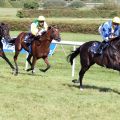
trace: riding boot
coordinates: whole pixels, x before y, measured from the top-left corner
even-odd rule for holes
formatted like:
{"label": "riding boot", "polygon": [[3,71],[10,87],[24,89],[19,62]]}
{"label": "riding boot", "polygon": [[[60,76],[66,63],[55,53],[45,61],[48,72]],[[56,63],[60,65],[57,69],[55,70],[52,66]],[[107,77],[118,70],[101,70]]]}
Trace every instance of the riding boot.
{"label": "riding boot", "polygon": [[31,54],[32,50],[32,48],[31,44],[28,46],[29,50],[29,54]]}
{"label": "riding boot", "polygon": [[103,50],[103,44],[101,43],[97,50],[97,54],[102,54]]}
{"label": "riding boot", "polygon": [[28,33],[25,38],[24,40],[26,43],[27,44],[31,44],[31,43],[32,39],[31,41],[32,37],[32,34],[30,33]]}
{"label": "riding boot", "polygon": [[109,43],[105,41],[103,41],[98,48],[97,52],[98,54],[102,54],[104,49],[109,45]]}

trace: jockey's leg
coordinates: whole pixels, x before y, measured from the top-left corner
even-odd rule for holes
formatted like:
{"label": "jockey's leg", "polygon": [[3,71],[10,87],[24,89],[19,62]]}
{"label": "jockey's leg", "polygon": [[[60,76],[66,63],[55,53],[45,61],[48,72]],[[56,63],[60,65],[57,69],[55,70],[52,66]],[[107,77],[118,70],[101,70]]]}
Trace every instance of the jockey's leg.
{"label": "jockey's leg", "polygon": [[22,46],[28,53],[29,51],[29,50],[28,46],[24,43],[23,42]]}
{"label": "jockey's leg", "polygon": [[24,41],[29,47],[29,43],[30,45],[33,40],[35,36],[33,34],[29,33],[28,33],[25,38]]}
{"label": "jockey's leg", "polygon": [[27,43],[31,42],[29,41],[31,36],[31,33],[27,33],[27,34],[24,39],[25,44],[26,43]]}
{"label": "jockey's leg", "polygon": [[22,47],[30,54],[32,53],[32,47],[31,43],[28,45],[24,43],[23,45],[22,43]]}
{"label": "jockey's leg", "polygon": [[29,47],[29,52],[31,55],[32,51],[32,45],[31,44],[27,47]]}
{"label": "jockey's leg", "polygon": [[105,41],[103,41],[98,48],[97,51],[98,54],[102,54],[103,50],[108,46],[109,46],[109,43]]}

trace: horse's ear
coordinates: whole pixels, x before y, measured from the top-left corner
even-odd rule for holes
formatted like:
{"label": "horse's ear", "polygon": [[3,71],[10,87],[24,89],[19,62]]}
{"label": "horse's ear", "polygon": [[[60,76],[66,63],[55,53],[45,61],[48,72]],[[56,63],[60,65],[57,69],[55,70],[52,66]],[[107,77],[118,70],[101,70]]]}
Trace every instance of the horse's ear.
{"label": "horse's ear", "polygon": [[48,29],[49,31],[51,28],[51,26],[49,26]]}
{"label": "horse's ear", "polygon": [[5,23],[1,22],[3,23],[0,23],[1,26],[5,25]]}

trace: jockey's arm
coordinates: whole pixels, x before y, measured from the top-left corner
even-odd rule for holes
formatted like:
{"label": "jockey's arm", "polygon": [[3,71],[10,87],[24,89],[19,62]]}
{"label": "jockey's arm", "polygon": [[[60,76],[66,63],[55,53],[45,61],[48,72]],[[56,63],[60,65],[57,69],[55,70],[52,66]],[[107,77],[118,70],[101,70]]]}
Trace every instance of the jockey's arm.
{"label": "jockey's arm", "polygon": [[103,30],[104,31],[103,34],[104,39],[106,42],[109,41],[110,34],[109,33],[109,26],[106,24],[105,23]]}
{"label": "jockey's arm", "polygon": [[47,32],[48,26],[46,22],[44,22],[44,23],[44,28]]}
{"label": "jockey's arm", "polygon": [[48,30],[48,26],[46,22],[44,22],[44,26],[40,29],[38,31],[37,35],[38,35],[42,36],[41,35]]}
{"label": "jockey's arm", "polygon": [[32,22],[31,27],[31,33],[36,36],[39,31],[39,30],[34,22],[33,24]]}

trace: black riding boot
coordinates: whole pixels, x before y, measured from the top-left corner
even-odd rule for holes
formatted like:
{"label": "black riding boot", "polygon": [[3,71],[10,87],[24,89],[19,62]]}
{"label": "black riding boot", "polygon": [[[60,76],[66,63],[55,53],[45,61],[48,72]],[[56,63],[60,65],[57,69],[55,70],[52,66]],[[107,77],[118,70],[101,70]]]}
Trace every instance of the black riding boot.
{"label": "black riding boot", "polygon": [[30,33],[28,33],[25,37],[24,42],[25,40],[26,44],[31,44],[32,39],[33,35]]}
{"label": "black riding boot", "polygon": [[101,55],[102,54],[104,49],[108,46],[108,42],[104,41],[100,44],[100,45],[97,50],[97,53]]}

